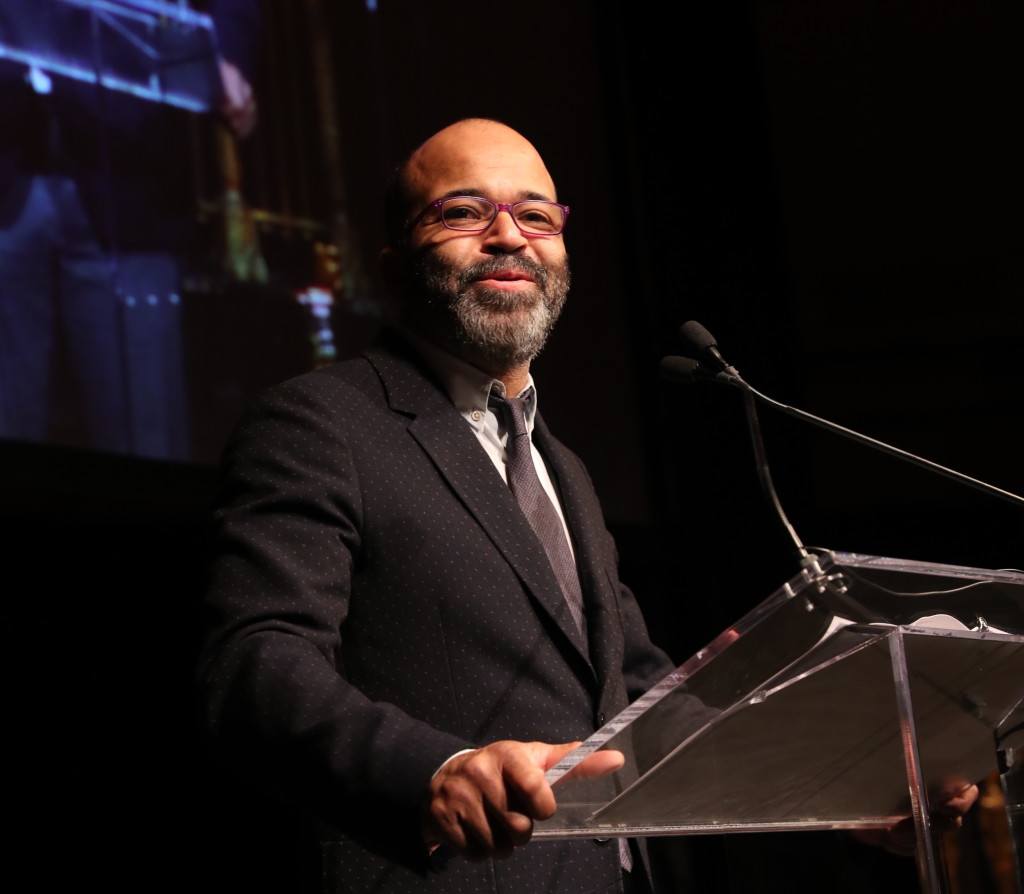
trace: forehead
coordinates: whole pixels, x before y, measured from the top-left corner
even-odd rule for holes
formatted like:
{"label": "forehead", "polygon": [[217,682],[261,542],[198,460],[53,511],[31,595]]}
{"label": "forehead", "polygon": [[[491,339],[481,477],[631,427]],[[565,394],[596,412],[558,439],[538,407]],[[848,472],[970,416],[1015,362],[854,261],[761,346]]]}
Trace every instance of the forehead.
{"label": "forehead", "polygon": [[497,201],[508,201],[531,197],[541,197],[556,200],[555,186],[539,154],[527,140],[513,130],[500,125],[475,125],[464,124],[450,127],[431,138],[416,151],[408,163],[406,181],[410,196],[416,204],[425,204],[441,196],[462,191],[479,192]]}

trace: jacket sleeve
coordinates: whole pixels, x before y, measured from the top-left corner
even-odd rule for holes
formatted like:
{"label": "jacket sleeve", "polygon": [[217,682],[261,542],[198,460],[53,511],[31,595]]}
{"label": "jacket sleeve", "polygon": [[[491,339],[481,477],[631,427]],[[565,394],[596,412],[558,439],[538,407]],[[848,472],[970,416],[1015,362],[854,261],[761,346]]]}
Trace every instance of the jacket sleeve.
{"label": "jacket sleeve", "polygon": [[628,701],[632,703],[676,667],[668,655],[651,641],[641,610],[631,590],[624,584],[619,585],[619,602],[623,620],[624,643],[622,672]]}
{"label": "jacket sleeve", "polygon": [[358,471],[339,427],[324,408],[295,385],[285,385],[251,410],[230,443],[225,458],[224,477],[215,515],[214,552],[204,620],[205,638],[199,676],[207,723],[220,756],[254,783],[300,804],[322,818],[412,864],[424,858],[418,824],[420,804],[434,770],[450,755],[470,744],[411,717],[391,704],[371,701],[344,677],[344,629],[352,591],[353,569],[359,563],[363,520]]}

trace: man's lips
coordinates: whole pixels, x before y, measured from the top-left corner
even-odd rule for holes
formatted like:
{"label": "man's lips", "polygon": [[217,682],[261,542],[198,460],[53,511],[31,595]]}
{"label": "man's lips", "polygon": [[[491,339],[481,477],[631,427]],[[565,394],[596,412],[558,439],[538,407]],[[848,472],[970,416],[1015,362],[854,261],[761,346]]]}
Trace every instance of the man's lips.
{"label": "man's lips", "polygon": [[529,272],[512,268],[514,269],[494,270],[480,274],[474,281],[480,285],[495,292],[524,293],[531,289],[535,286],[535,279]]}
{"label": "man's lips", "polygon": [[511,282],[522,281],[532,283],[536,280],[529,274],[518,270],[505,270],[501,271],[490,272],[477,277],[476,281],[483,282],[489,281],[502,282]]}

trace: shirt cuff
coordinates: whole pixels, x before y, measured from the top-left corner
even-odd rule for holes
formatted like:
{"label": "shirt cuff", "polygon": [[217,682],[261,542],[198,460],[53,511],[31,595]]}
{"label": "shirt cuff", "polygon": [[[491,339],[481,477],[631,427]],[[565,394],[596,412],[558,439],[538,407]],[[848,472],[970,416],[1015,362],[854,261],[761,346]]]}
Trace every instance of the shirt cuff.
{"label": "shirt cuff", "polygon": [[436,777],[441,770],[451,761],[458,756],[479,750],[475,748],[467,748],[458,751],[451,755],[436,769],[432,775],[431,780]]}

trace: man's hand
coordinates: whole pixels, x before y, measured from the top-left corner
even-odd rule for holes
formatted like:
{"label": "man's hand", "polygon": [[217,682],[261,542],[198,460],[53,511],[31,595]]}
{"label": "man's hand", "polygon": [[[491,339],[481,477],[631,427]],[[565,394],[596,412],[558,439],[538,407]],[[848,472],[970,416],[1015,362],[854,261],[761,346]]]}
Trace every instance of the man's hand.
{"label": "man's hand", "polygon": [[235,135],[241,138],[247,137],[255,127],[257,116],[256,102],[251,86],[238,68],[223,58],[219,58],[218,64],[222,88],[221,114]]}
{"label": "man's hand", "polygon": [[[855,830],[852,834],[863,843],[881,847],[889,852],[905,856],[913,856],[916,846],[916,831],[913,818],[909,817],[886,829]],[[979,791],[977,785],[970,784],[958,789],[951,789],[941,794],[938,806],[932,814],[932,827],[940,832],[960,827],[964,816],[978,799]]]}
{"label": "man's hand", "polygon": [[[423,835],[428,847],[446,844],[472,858],[508,856],[514,847],[524,844],[531,838],[534,820],[544,820],[555,814],[556,798],[545,779],[545,772],[581,743],[552,744],[533,742],[499,741],[472,752],[459,755],[445,763],[431,781],[423,816]],[[617,751],[603,751],[590,755],[571,772],[574,777],[599,776],[612,772],[623,765],[623,756]]]}

